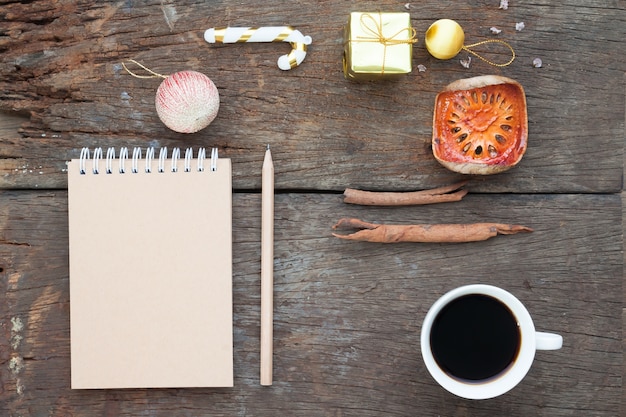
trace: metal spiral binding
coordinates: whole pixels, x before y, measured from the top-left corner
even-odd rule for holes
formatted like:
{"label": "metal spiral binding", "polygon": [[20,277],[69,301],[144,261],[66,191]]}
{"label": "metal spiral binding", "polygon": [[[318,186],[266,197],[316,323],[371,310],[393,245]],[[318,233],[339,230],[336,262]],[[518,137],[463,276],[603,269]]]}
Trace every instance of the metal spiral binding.
{"label": "metal spiral binding", "polygon": [[217,169],[218,152],[217,148],[212,148],[211,157],[211,163],[210,167],[211,171],[216,171]]}
{"label": "metal spiral binding", "polygon": [[82,148],[79,160],[79,170],[82,175],[86,174],[85,166],[86,160],[90,158],[90,153],[89,148]]}
{"label": "metal spiral binding", "polygon": [[105,165],[105,171],[108,175],[112,173],[112,162],[115,158],[115,149],[111,147],[109,149],[108,147]]}
{"label": "metal spiral binding", "polygon": [[190,172],[191,170],[191,160],[193,157],[193,152],[192,148],[187,148],[185,152],[184,172]]}
{"label": "metal spiral binding", "polygon": [[204,171],[204,161],[206,158],[206,152],[205,148],[200,148],[198,153],[197,162],[197,169],[200,173]]}
{"label": "metal spiral binding", "polygon": [[164,169],[165,163],[166,158],[167,160],[167,154],[168,152],[167,147],[164,147],[160,149],[159,155],[158,172],[162,173],[165,172],[165,167]]}
{"label": "metal spiral binding", "polygon": [[99,174],[99,162],[102,158],[103,154],[102,149],[103,148],[99,147],[94,150],[94,154],[92,164],[92,172],[95,174]]}
{"label": "metal spiral binding", "polygon": [[[91,159],[92,163],[91,170],[93,174],[101,174],[100,163],[104,158],[105,169],[104,174],[113,174],[113,163],[116,158],[116,152],[114,147],[108,147],[105,158],[102,147],[95,148],[93,152],[93,159],[89,148],[85,147],[81,149],[79,160],[79,170],[82,175],[87,174],[87,161]],[[134,147],[130,158],[131,166],[130,173],[136,174],[140,172],[139,167],[139,162],[142,158],[142,151],[140,147]],[[126,163],[129,158],[129,149],[126,147],[121,147],[118,159],[118,172],[122,174],[126,173]],[[150,147],[146,149],[144,173],[152,173],[152,163],[155,158],[155,151],[154,147]],[[157,168],[157,172],[161,173],[165,172],[165,164],[168,157],[168,151],[167,147],[160,148]],[[196,169],[199,173],[205,171],[206,149],[200,147],[196,159],[197,162]],[[181,152],[180,148],[174,148],[170,159],[171,163],[169,171],[174,172],[178,172],[178,162],[181,157]],[[192,172],[193,148],[186,148],[184,158],[184,172]],[[217,166],[218,152],[217,148],[211,148],[209,171],[217,171]]]}
{"label": "metal spiral binding", "polygon": [[142,153],[141,148],[137,147],[133,148],[133,152],[131,164],[131,172],[134,173],[138,173],[138,162],[142,157]]}
{"label": "metal spiral binding", "polygon": [[152,170],[151,165],[152,167],[152,161],[154,157],[155,152],[154,147],[149,147],[146,152],[145,165],[145,172],[150,174]]}
{"label": "metal spiral binding", "polygon": [[180,148],[174,148],[172,153],[171,162],[171,172],[177,172],[178,170],[178,160],[180,157]]}
{"label": "metal spiral binding", "polygon": [[128,148],[123,146],[120,150],[119,167],[119,173],[125,173],[125,162],[127,158],[128,160]]}

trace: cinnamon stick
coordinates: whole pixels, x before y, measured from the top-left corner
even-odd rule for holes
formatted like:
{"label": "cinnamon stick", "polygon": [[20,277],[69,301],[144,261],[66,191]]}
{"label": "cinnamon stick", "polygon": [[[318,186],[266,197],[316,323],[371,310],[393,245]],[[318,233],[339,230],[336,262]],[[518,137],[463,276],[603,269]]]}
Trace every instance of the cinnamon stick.
{"label": "cinnamon stick", "polygon": [[522,232],[532,232],[531,228],[519,225],[495,223],[449,224],[426,224],[404,225],[392,225],[369,223],[358,219],[350,218],[342,218],[333,226],[334,230],[340,228],[351,228],[362,229],[350,234],[342,234],[332,233],[335,237],[348,240],[384,243],[409,242],[431,242],[442,243],[446,242],[455,243],[482,241],[501,234],[506,235]]}
{"label": "cinnamon stick", "polygon": [[460,190],[461,187],[467,183],[467,181],[463,181],[450,185],[427,190],[408,192],[378,192],[366,191],[349,188],[344,191],[344,203],[364,205],[389,206],[420,205],[459,201],[467,194],[468,190]]}

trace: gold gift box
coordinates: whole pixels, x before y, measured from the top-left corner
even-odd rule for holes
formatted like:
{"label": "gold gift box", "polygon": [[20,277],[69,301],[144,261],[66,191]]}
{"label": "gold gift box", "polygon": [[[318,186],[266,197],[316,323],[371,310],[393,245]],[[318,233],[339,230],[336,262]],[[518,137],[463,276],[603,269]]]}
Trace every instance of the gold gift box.
{"label": "gold gift box", "polygon": [[352,12],[344,31],[344,49],[343,66],[345,78],[353,80],[366,80],[394,78],[412,72],[412,45],[416,42],[415,31],[411,26],[409,13],[370,13]]}

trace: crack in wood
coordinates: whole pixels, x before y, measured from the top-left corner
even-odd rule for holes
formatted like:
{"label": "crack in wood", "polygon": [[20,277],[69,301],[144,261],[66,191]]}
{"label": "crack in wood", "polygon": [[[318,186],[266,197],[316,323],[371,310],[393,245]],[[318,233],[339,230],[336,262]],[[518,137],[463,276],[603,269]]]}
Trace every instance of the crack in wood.
{"label": "crack in wood", "polygon": [[5,240],[0,240],[0,244],[3,244],[15,246],[24,246],[31,247],[31,244],[27,242],[21,242]]}

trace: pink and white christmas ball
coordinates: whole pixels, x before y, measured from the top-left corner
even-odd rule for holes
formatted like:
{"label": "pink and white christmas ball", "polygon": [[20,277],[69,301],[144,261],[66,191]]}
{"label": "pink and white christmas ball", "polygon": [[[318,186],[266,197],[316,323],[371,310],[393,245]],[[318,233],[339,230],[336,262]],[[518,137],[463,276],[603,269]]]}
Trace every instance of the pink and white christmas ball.
{"label": "pink and white christmas ball", "polygon": [[158,116],[165,125],[172,130],[181,133],[194,133],[208,126],[216,118],[219,108],[219,93],[212,80],[205,75],[195,71],[180,71],[166,77],[157,89],[155,103]]}

